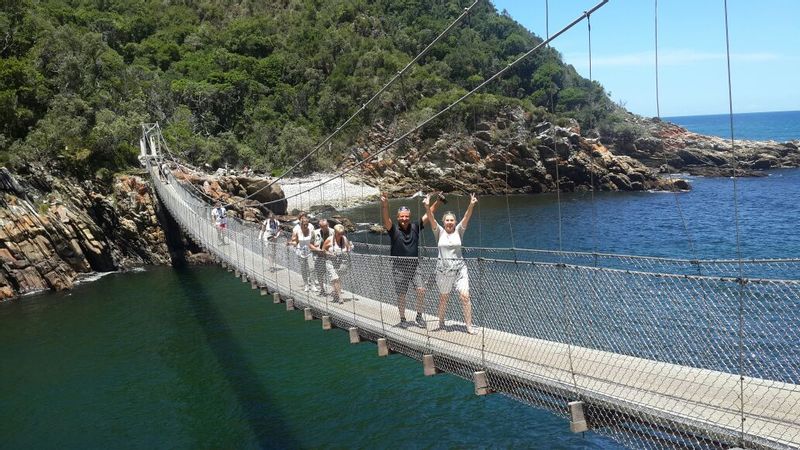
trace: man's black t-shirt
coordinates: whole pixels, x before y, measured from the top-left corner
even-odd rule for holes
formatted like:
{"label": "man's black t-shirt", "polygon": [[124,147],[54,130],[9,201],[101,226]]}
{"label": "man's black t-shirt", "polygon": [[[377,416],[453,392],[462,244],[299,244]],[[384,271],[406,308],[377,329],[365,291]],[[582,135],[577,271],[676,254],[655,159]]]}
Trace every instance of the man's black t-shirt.
{"label": "man's black t-shirt", "polygon": [[419,237],[420,231],[424,228],[421,222],[415,222],[410,224],[408,230],[404,231],[400,229],[394,222],[388,232],[391,243],[390,256],[417,257],[419,254],[418,248],[419,242]]}

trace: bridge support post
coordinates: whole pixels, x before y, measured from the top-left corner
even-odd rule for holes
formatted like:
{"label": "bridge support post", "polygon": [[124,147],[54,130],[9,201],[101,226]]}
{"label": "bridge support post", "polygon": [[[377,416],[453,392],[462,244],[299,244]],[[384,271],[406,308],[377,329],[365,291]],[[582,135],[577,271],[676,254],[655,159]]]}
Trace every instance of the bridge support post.
{"label": "bridge support post", "polygon": [[480,396],[485,395],[492,393],[492,391],[488,385],[488,379],[485,371],[476,371],[473,375],[475,394]]}
{"label": "bridge support post", "polygon": [[261,287],[260,290],[260,295],[263,296],[264,296],[268,295],[268,291],[267,288],[263,287]]}
{"label": "bridge support post", "polygon": [[423,372],[425,376],[433,376],[440,372],[435,366],[434,359],[432,354],[424,354],[422,359],[423,363]]}
{"label": "bridge support post", "polygon": [[281,299],[280,293],[276,292],[274,292],[273,295],[273,303],[276,304],[280,303]]}
{"label": "bridge support post", "polygon": [[[234,270],[232,266],[228,264],[225,265],[227,266],[225,266],[228,272],[230,272]],[[238,274],[238,271],[237,272]],[[238,278],[238,275],[237,276]]]}
{"label": "bridge support post", "polygon": [[241,280],[244,284],[245,283],[249,280],[247,280],[247,275],[245,273],[241,273]]}
{"label": "bridge support post", "polygon": [[332,327],[330,316],[326,315],[321,316],[322,324],[322,329],[325,330],[330,330]]}
{"label": "bridge support post", "polygon": [[388,342],[386,338],[379,338],[377,339],[378,351],[378,356],[380,357],[384,357],[389,355],[389,351]]}
{"label": "bridge support post", "polygon": [[251,288],[252,290],[256,290],[258,287],[256,282],[255,281],[251,281]]}
{"label": "bridge support post", "polygon": [[304,307],[304,319],[305,321],[309,321],[313,320],[313,315],[312,310],[310,307],[306,307],[305,309]]}
{"label": "bridge support post", "polygon": [[348,331],[349,335],[349,339],[351,344],[356,344],[360,342],[360,336],[358,332],[358,328],[356,327],[349,327]]}
{"label": "bridge support post", "polygon": [[286,298],[285,302],[286,304],[286,309],[287,311],[291,311],[295,310],[294,304],[294,300],[291,298]]}
{"label": "bridge support post", "polygon": [[588,426],[585,418],[582,401],[574,401],[568,403],[570,411],[570,428],[571,432],[576,433],[584,432],[588,430]]}
{"label": "bridge support post", "polygon": [[237,270],[234,271],[234,276],[237,278],[241,277],[240,276],[240,272]]}

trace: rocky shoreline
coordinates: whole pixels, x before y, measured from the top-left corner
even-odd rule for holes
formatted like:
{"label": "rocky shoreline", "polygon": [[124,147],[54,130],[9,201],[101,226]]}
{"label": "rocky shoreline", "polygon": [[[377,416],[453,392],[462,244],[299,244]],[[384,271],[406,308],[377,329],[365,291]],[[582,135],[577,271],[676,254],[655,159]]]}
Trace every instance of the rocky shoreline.
{"label": "rocky shoreline", "polygon": [[644,136],[635,139],[605,140],[616,154],[629,156],[662,173],[675,173],[682,172],[697,176],[724,177],[733,176],[734,164],[736,168],[736,176],[764,176],[764,170],[783,168],[793,168],[800,167],[800,140],[783,142],[769,141],[734,140],[735,153],[731,149],[731,140],[723,138],[698,134],[674,124],[653,118],[642,118],[629,113],[628,121],[632,126],[637,127]]}
{"label": "rocky shoreline", "polygon": [[0,294],[0,300],[45,290],[58,291],[71,288],[80,276],[92,273],[124,270],[145,265],[168,265],[173,258],[167,245],[163,213],[144,179],[136,176],[120,176],[106,189],[102,183],[57,178],[51,175],[42,166],[30,165],[13,175],[5,168],[0,169]]}

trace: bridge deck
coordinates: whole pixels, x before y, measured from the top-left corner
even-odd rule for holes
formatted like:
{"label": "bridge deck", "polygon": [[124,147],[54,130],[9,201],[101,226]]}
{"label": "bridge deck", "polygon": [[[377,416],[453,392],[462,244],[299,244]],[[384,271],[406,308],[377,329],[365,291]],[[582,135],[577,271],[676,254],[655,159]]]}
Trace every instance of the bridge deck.
{"label": "bridge deck", "polygon": [[[491,377],[502,378],[518,385],[542,386],[571,393],[572,399],[581,399],[589,404],[626,414],[633,413],[664,426],[678,424],[685,429],[703,431],[712,430],[722,435],[738,437],[743,430],[743,444],[749,447],[800,447],[800,412],[793,410],[800,402],[800,389],[797,385],[747,377],[742,384],[738,375],[678,365],[523,336],[483,327],[477,336],[464,333],[463,324],[451,321],[454,325],[440,331],[436,317],[425,315],[427,326],[401,326],[395,306],[345,291],[343,304],[334,304],[331,299],[297,289],[304,284],[299,274],[265,257],[265,253],[234,239],[223,245],[215,245],[217,231],[207,219],[181,224],[216,256],[233,265],[251,280],[293,299],[297,306],[310,306],[317,315],[327,314],[340,326],[354,326],[374,336],[384,336],[394,343],[416,352],[435,355],[450,361],[468,361],[475,367],[485,368]],[[742,408],[746,413],[746,422],[742,425]],[[175,189],[174,184],[164,186],[168,191]],[[739,398],[743,386],[744,404]]]}

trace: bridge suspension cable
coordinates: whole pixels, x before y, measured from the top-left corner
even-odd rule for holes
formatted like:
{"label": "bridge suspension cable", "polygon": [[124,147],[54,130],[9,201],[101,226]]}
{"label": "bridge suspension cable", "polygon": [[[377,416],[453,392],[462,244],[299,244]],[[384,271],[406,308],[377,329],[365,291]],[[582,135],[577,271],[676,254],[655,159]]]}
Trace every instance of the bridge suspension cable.
{"label": "bridge suspension cable", "polygon": [[609,0],[602,0],[589,10],[584,12],[552,36],[532,48],[505,66],[474,88],[412,128],[352,166],[343,170],[337,174],[311,187],[279,200],[275,200],[257,203],[261,206],[265,206],[287,200],[321,187],[341,177],[362,166],[396,145],[403,140],[426,126],[427,124],[445,114],[465,100],[471,97],[489,84],[503,75],[528,57],[554,40],[609,2]]}
{"label": "bridge suspension cable", "polygon": [[[240,202],[251,198],[263,191],[269,188],[285,177],[296,169],[315,154],[327,144],[354,119],[358,116],[382,94],[398,80],[402,80],[403,75],[418,61],[430,51],[433,47],[453,30],[464,18],[468,16],[474,7],[478,4],[480,0],[474,0],[472,4],[464,8],[462,13],[454,20],[421,51],[376,92],[349,117],[343,122],[330,134],[313,149],[282,174],[274,178],[268,183],[237,201]],[[261,203],[263,207],[270,203]],[[302,190],[297,195],[307,192]],[[230,207],[233,203],[224,205]]]}

